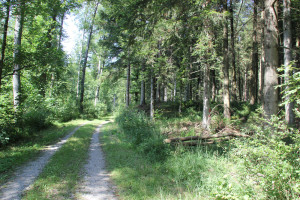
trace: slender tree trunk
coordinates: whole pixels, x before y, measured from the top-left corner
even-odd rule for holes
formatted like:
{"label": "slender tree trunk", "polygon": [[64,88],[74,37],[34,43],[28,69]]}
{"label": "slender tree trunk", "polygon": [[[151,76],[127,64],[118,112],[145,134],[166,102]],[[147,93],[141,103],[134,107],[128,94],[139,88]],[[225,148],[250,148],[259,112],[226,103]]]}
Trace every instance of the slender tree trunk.
{"label": "slender tree trunk", "polygon": [[[103,67],[101,69],[101,60],[102,59],[98,58],[99,59],[98,64],[97,79],[96,77],[97,84],[95,94],[95,100],[94,105],[96,106],[99,101],[100,87],[100,82],[102,73]],[[103,65],[104,67],[104,64]]]}
{"label": "slender tree trunk", "polygon": [[204,78],[204,84],[203,101],[203,116],[202,127],[207,130],[209,129],[209,119],[210,101],[210,72],[209,65],[207,64],[205,65]]}
{"label": "slender tree trunk", "polygon": [[7,0],[6,5],[6,13],[4,25],[3,34],[2,46],[1,50],[0,67],[0,90],[1,92],[1,87],[2,73],[4,66],[5,51],[6,47],[7,37],[8,24],[10,15],[10,0]]}
{"label": "slender tree trunk", "polygon": [[[57,48],[59,51],[61,48],[61,44],[63,32],[63,28],[64,22],[65,13],[64,12],[61,18],[61,21],[59,33],[59,38]],[[50,90],[49,95],[51,98],[53,90],[54,86],[55,78],[55,72],[52,72],[51,75],[51,79]]]}
{"label": "slender tree trunk", "polygon": [[154,74],[154,69],[153,71],[154,66],[152,64],[150,75],[151,73],[151,78],[150,76],[151,82],[150,101],[150,118],[153,119],[154,119],[154,102],[155,100],[154,91],[155,93],[154,89],[155,91],[154,82],[155,77]]}
{"label": "slender tree trunk", "polygon": [[248,68],[249,68],[247,64],[246,67],[244,75],[244,101],[248,101]]}
{"label": "slender tree trunk", "polygon": [[78,65],[77,80],[76,92],[76,96],[77,100],[79,98],[80,88],[80,75],[81,67],[82,53],[83,49],[84,41],[85,30],[83,30],[82,38],[81,47],[79,60]]}
{"label": "slender tree trunk", "polygon": [[216,85],[215,70],[211,70],[211,81],[212,79],[211,84],[212,82],[212,88],[211,86],[212,93],[211,91],[212,97],[211,98],[214,103],[216,99],[216,92],[217,90]]}
{"label": "slender tree trunk", "polygon": [[166,84],[164,84],[164,102],[167,102],[168,100],[168,90]]}
{"label": "slender tree trunk", "polygon": [[262,104],[264,99],[263,97],[264,79],[264,72],[265,66],[264,68],[265,62],[264,46],[264,42],[265,30],[264,28],[265,20],[264,2],[262,1],[260,1],[262,10],[261,17],[262,30],[261,37],[261,46],[262,52],[261,50],[260,67],[260,89],[259,91],[260,101]]}
{"label": "slender tree trunk", "polygon": [[[289,65],[291,65],[292,57],[292,43],[291,22],[291,0],[283,0],[283,4],[284,22],[284,28],[283,32],[284,40],[284,56],[285,74],[285,78],[284,80],[287,85],[289,84],[289,78],[291,74],[292,71],[290,70]],[[294,111],[293,113],[294,103],[290,102],[285,105],[285,118],[286,122],[290,125],[294,124]],[[290,95],[288,95],[285,100],[288,101],[290,100]],[[289,86],[285,87],[288,91],[289,87]]]}
{"label": "slender tree trunk", "polygon": [[13,69],[13,91],[14,105],[16,112],[20,103],[21,84],[20,77],[20,54],[22,35],[23,30],[24,12],[24,1],[21,1],[21,3],[17,10],[18,10],[18,14],[16,17],[15,25],[14,42],[14,52],[13,56],[14,60]]}
{"label": "slender tree trunk", "polygon": [[156,83],[156,102],[160,102],[160,82],[157,78]]}
{"label": "slender tree trunk", "polygon": [[264,53],[265,57],[264,82],[264,95],[263,108],[267,119],[271,119],[271,115],[277,114],[278,110],[278,90],[274,87],[278,85],[278,79],[277,68],[279,67],[278,54],[278,31],[277,26],[278,28],[277,13],[277,3],[273,0],[265,0],[264,4],[265,6],[265,22]]}
{"label": "slender tree trunk", "polygon": [[176,99],[176,94],[177,86],[176,75],[176,71],[175,74],[174,78],[174,82],[173,86],[174,84],[173,93],[173,100],[175,103]]}
{"label": "slender tree trunk", "polygon": [[[228,39],[228,18],[226,15],[224,20],[223,37],[223,50],[224,54],[223,59],[223,72],[224,76],[223,85],[223,94],[224,112],[224,116],[226,119],[230,119],[230,99],[229,80],[229,58]],[[224,12],[228,11],[227,10],[227,2],[226,0],[223,4]]]}
{"label": "slender tree trunk", "polygon": [[64,22],[65,13],[64,12],[61,18],[61,21],[59,34],[58,49],[62,48],[61,47],[61,44],[63,32],[63,28]]}
{"label": "slender tree trunk", "polygon": [[140,106],[145,105],[145,78],[144,73],[145,69],[145,65],[143,63],[142,68],[142,74],[141,87],[140,102]]}
{"label": "slender tree trunk", "polygon": [[98,7],[99,2],[98,4],[97,2],[93,16],[92,22],[90,27],[90,31],[87,43],[86,51],[85,52],[83,64],[82,69],[82,74],[80,86],[81,90],[80,91],[80,100],[79,109],[80,113],[83,113],[83,109],[84,93],[85,75],[87,62],[89,50],[91,39],[92,38],[94,22]]}
{"label": "slender tree trunk", "polygon": [[253,41],[252,48],[252,65],[250,69],[250,85],[249,92],[250,104],[252,105],[256,103],[257,101],[257,84],[258,66],[258,50],[257,31],[258,27],[257,26],[257,14],[258,0],[254,0],[253,11],[253,32],[252,37]]}
{"label": "slender tree trunk", "polygon": [[237,92],[238,94],[237,87],[236,69],[236,62],[235,45],[235,39],[234,22],[234,14],[232,0],[230,0],[230,11],[231,15],[230,16],[231,34],[231,41],[232,65],[233,69],[232,71],[232,75],[233,79],[232,80],[232,94],[234,101],[237,101]]}
{"label": "slender tree trunk", "polygon": [[126,91],[126,107],[128,108],[130,104],[130,83],[131,79],[130,81],[131,73],[130,59],[130,55],[129,48],[128,46],[128,61],[127,72],[127,76]]}

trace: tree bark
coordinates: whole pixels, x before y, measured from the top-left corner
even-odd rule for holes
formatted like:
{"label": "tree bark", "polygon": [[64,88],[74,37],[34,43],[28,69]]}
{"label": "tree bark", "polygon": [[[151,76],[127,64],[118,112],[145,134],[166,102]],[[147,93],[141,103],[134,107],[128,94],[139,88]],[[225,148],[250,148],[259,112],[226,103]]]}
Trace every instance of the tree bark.
{"label": "tree bark", "polygon": [[210,72],[209,65],[207,64],[205,65],[204,78],[204,82],[203,103],[203,114],[202,127],[207,130],[209,130],[209,125],[210,127],[209,120],[210,102],[210,96],[211,98],[210,91]]}
{"label": "tree bark", "polygon": [[83,49],[84,41],[85,30],[83,30],[82,38],[81,47],[79,60],[78,65],[77,81],[76,92],[76,96],[77,100],[79,98],[80,88],[80,75],[81,67],[82,53]]}
{"label": "tree bark", "polygon": [[151,82],[150,101],[150,118],[153,119],[154,119],[154,102],[155,100],[154,91],[155,93],[154,89],[155,91],[154,82],[155,77],[154,74],[154,69],[153,71],[154,66],[152,65],[150,73],[151,73],[151,78],[150,76]]}
{"label": "tree bark", "polygon": [[235,39],[234,22],[234,14],[232,0],[230,0],[230,17],[231,35],[231,45],[232,61],[232,65],[233,69],[232,70],[232,78],[233,76],[232,83],[232,94],[234,101],[237,101],[237,86],[236,69],[236,63],[235,46]]}
{"label": "tree bark", "polygon": [[[96,77],[97,84],[95,94],[95,98],[94,105],[96,106],[99,101],[100,87],[100,82],[102,73],[103,67],[101,67],[101,60],[102,59],[98,58],[99,59],[98,64],[97,79]],[[104,67],[104,64],[103,65]]]}
{"label": "tree bark", "polygon": [[258,0],[254,0],[253,11],[253,29],[252,38],[253,42],[252,47],[252,65],[250,69],[250,85],[249,92],[250,104],[253,105],[257,102],[257,88],[258,80],[257,82],[258,72],[258,50],[257,31],[258,27],[257,26],[257,14]]}
{"label": "tree bark", "polygon": [[141,87],[140,102],[140,106],[145,105],[145,76],[144,78],[145,65],[143,64],[142,68],[142,72],[143,76],[142,74]]}
{"label": "tree bark", "polygon": [[23,2],[22,0],[20,5],[17,9],[18,14],[16,17],[15,25],[14,42],[14,50],[13,57],[14,61],[13,68],[13,93],[14,105],[16,112],[20,103],[21,83],[20,78],[20,54],[22,35],[23,31],[24,11],[24,0]]}
{"label": "tree bark", "polygon": [[2,73],[4,66],[5,51],[6,47],[7,37],[8,24],[10,15],[10,0],[7,0],[6,5],[6,13],[4,25],[3,34],[2,46],[1,50],[0,67],[0,90],[1,92],[1,87]]}
{"label": "tree bark", "polygon": [[277,5],[277,1],[271,0],[265,0],[264,4],[265,6],[265,27],[264,34],[265,32],[264,41],[264,52],[265,58],[264,81],[264,92],[263,90],[264,95],[263,108],[267,119],[270,119],[272,114],[273,115],[277,114],[278,110],[278,90],[274,87],[278,85],[278,79],[277,68],[279,67],[279,63],[278,56],[279,58],[278,49],[278,34]]}
{"label": "tree bark", "polygon": [[[283,0],[283,6],[284,22],[283,20],[284,28],[283,32],[284,42],[284,56],[285,76],[284,80],[285,82],[287,92],[289,89],[289,85],[288,87],[289,82],[289,78],[292,72],[289,67],[291,65],[292,59],[292,42],[291,21],[291,0]],[[290,102],[285,105],[285,118],[286,122],[290,125],[294,124],[294,111],[293,113],[294,103]],[[288,101],[290,100],[290,95],[287,95],[285,100]]]}
{"label": "tree bark", "polygon": [[80,113],[83,113],[83,109],[84,93],[85,75],[87,62],[89,50],[91,39],[92,38],[94,22],[98,7],[99,3],[97,2],[93,16],[92,22],[90,27],[90,31],[87,43],[87,45],[84,58],[82,69],[82,74],[80,86],[81,87],[80,96],[79,109]]}
{"label": "tree bark", "polygon": [[[223,73],[224,77],[223,84],[223,94],[224,112],[224,116],[226,119],[230,119],[230,100],[229,81],[229,58],[228,39],[228,18],[226,15],[224,20],[223,35],[223,53],[224,51],[223,60]],[[223,4],[223,11],[226,12],[227,12],[227,1],[224,1]]]}
{"label": "tree bark", "polygon": [[130,82],[131,70],[130,61],[130,57],[129,46],[128,49],[128,62],[127,71],[127,75],[126,90],[126,107],[128,108],[130,104]]}

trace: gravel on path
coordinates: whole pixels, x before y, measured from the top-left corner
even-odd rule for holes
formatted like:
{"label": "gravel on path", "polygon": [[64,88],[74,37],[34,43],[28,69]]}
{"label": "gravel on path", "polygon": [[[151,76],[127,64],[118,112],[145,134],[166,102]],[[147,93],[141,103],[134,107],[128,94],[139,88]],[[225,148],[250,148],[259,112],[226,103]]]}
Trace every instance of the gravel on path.
{"label": "gravel on path", "polygon": [[89,158],[88,162],[85,166],[85,176],[82,185],[80,186],[76,196],[79,196],[79,199],[90,200],[113,200],[117,199],[114,194],[112,185],[110,183],[110,177],[105,168],[105,162],[104,155],[100,145],[99,138],[100,128],[105,124],[100,124],[102,125],[98,126],[93,135],[90,147],[89,154]]}
{"label": "gravel on path", "polygon": [[63,144],[67,141],[69,137],[73,135],[80,127],[85,125],[86,124],[82,124],[74,129],[74,130],[67,135],[59,142],[53,145],[47,146],[40,157],[28,163],[19,170],[15,171],[15,176],[5,184],[0,187],[0,199],[3,200],[20,200],[21,198],[22,193],[31,185],[41,172],[42,170],[56,151],[58,151]]}

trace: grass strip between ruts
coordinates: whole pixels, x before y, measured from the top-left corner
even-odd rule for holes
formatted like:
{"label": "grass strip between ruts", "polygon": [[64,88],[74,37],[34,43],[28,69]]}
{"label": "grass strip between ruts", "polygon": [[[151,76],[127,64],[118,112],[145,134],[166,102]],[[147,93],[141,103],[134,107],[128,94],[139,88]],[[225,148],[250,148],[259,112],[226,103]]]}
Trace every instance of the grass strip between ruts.
{"label": "grass strip between ruts", "polygon": [[[51,159],[42,172],[31,188],[24,194],[23,199],[67,199],[71,198],[74,193],[76,186],[77,181],[82,177],[80,173],[87,159],[90,142],[92,135],[95,130],[95,121],[80,128],[61,148]],[[97,120],[97,124],[101,123]]]}
{"label": "grass strip between ruts", "polygon": [[70,122],[64,123],[59,123],[55,126],[51,128],[38,132],[33,140],[29,142],[22,143],[12,146],[0,151],[0,185],[6,182],[12,175],[16,168],[39,155],[42,150],[48,145],[56,143],[59,139],[63,137],[69,133],[77,126],[85,122],[82,120],[75,120]]}

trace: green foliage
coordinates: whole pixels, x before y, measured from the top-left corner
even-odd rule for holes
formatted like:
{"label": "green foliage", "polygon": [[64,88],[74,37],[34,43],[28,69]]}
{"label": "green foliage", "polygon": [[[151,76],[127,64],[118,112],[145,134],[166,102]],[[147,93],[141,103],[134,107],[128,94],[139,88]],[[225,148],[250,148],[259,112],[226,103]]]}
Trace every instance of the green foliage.
{"label": "green foliage", "polygon": [[267,199],[296,199],[300,194],[299,188],[300,184],[300,159],[299,155],[300,143],[299,131],[288,127],[279,118],[274,116],[270,122],[258,117],[252,119],[251,123],[248,124],[251,126],[244,130],[249,133],[255,133],[255,135],[249,140],[242,142],[237,141],[237,147],[233,151],[233,157],[242,160],[243,164],[247,170],[245,172],[245,176],[247,175],[254,182],[257,187],[261,188],[263,194],[265,194]]}
{"label": "green foliage", "polygon": [[163,142],[163,138],[160,134],[153,121],[152,121],[142,112],[138,112],[132,109],[126,109],[121,111],[117,117],[116,116],[116,121],[121,131],[125,135],[128,141],[136,148],[141,152],[145,154],[151,159],[156,160],[163,159],[167,156],[168,152],[168,148]]}

